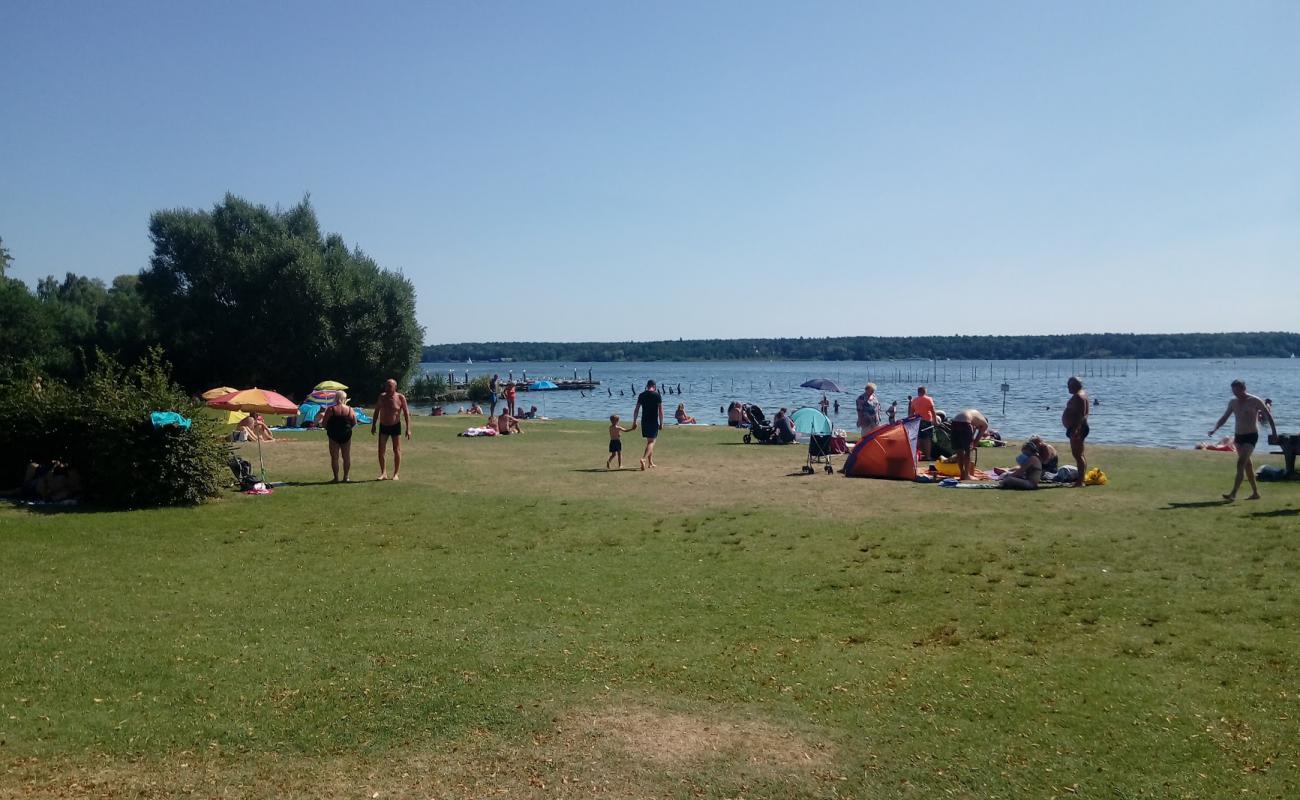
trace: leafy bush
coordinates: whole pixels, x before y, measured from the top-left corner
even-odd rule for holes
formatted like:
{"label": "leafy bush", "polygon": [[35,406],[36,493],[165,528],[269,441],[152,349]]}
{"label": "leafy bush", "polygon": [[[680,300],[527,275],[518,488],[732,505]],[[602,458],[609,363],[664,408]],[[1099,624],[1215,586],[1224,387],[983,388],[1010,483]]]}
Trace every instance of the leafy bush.
{"label": "leafy bush", "polygon": [[490,378],[486,374],[473,379],[468,386],[468,396],[471,401],[478,403],[491,402]]}
{"label": "leafy bush", "polygon": [[[0,388],[0,474],[12,485],[28,462],[46,463],[57,459],[80,471],[86,485],[86,499],[95,504],[113,507],[147,507],[198,503],[219,493],[229,476],[226,464],[231,452],[214,420],[193,414],[199,408],[174,385],[159,350],[153,350],[129,369],[101,353],[82,387],[74,388],[60,382],[46,382],[38,392],[29,381],[14,381]],[[152,411],[174,411],[194,419],[190,429],[153,429],[149,416]]]}
{"label": "leafy bush", "polygon": [[409,394],[410,399],[421,402],[437,400],[448,392],[448,385],[446,379],[440,375],[435,375],[422,374],[413,381]]}

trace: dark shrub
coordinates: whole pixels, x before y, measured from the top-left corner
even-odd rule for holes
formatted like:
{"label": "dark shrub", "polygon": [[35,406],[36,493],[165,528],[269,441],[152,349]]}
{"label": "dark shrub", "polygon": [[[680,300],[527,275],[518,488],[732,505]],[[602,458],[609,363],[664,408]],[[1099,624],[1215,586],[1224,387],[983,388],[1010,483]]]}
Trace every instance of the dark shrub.
{"label": "dark shrub", "polygon": [[484,403],[489,402],[491,398],[490,385],[490,376],[483,375],[473,379],[468,386],[468,398],[472,401],[478,403]]}
{"label": "dark shrub", "polygon": [[[198,503],[217,494],[230,478],[226,463],[231,451],[215,421],[194,415],[200,406],[187,398],[171,381],[159,351],[154,350],[129,369],[101,353],[82,387],[74,388],[47,380],[38,393],[28,381],[14,381],[0,388],[0,471],[11,486],[29,461],[44,463],[57,459],[78,470],[85,481],[87,501],[109,507],[147,507]],[[154,429],[149,419],[152,411],[174,411],[194,420],[190,429]]]}

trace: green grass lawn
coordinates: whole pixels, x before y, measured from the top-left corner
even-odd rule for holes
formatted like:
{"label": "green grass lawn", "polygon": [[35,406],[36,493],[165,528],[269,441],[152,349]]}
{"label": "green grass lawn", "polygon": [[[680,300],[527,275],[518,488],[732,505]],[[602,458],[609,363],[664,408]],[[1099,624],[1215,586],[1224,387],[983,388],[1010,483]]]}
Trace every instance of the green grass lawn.
{"label": "green grass lawn", "polygon": [[[916,484],[797,475],[804,449],[744,446],[730,429],[667,429],[654,471],[605,473],[605,426],[580,422],[533,423],[524,436],[482,441],[454,437],[464,419],[419,419],[398,483],[377,483],[372,438],[359,428],[353,485],[330,485],[324,436],[300,433],[264,448],[271,479],[295,482],[264,498],[232,494],[200,508],[155,511],[42,513],[0,506],[0,797],[269,797],[1046,797],[1147,798],[1294,797],[1300,792],[1300,484],[1264,484],[1261,502],[1213,503],[1230,486],[1232,455],[1094,447],[1109,486],[1028,493],[963,491]],[[1015,450],[981,451],[983,466],[1010,463]],[[626,435],[633,468],[641,438]]]}

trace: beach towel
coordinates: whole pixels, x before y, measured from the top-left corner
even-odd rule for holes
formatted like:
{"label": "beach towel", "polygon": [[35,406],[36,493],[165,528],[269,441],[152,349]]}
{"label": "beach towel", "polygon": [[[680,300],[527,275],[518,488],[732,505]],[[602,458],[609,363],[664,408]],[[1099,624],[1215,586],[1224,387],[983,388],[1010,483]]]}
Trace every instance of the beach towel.
{"label": "beach towel", "polygon": [[191,427],[192,421],[175,412],[152,412],[150,416],[152,425],[156,429],[171,427],[186,429]]}
{"label": "beach towel", "polygon": [[495,436],[500,435],[496,429],[487,427],[472,427],[457,435],[464,437],[472,437]]}

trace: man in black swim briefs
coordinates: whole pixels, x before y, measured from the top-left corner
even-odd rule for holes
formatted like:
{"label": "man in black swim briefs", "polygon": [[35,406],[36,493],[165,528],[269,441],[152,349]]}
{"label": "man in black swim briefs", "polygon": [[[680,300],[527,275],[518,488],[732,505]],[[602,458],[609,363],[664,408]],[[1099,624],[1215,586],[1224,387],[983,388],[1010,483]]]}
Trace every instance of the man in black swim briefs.
{"label": "man in black swim briefs", "polygon": [[950,439],[959,467],[959,480],[968,480],[971,476],[971,450],[987,431],[989,426],[986,417],[976,409],[968,409],[955,414],[950,423]]}
{"label": "man in black swim briefs", "polygon": [[1277,442],[1277,428],[1268,406],[1258,397],[1247,393],[1245,382],[1239,379],[1231,382],[1231,389],[1234,396],[1229,402],[1226,410],[1208,435],[1212,436],[1225,423],[1229,416],[1235,416],[1235,430],[1234,439],[1238,456],[1236,473],[1232,490],[1222,497],[1229,502],[1234,501],[1243,479],[1248,479],[1253,492],[1248,499],[1260,499],[1251,457],[1259,439],[1258,420],[1266,421],[1270,426],[1272,433],[1268,440],[1270,444]]}
{"label": "man in black swim briefs", "polygon": [[403,421],[405,425],[405,439],[410,440],[411,436],[410,430],[411,424],[408,402],[404,395],[397,391],[397,383],[395,379],[388,379],[377,401],[372,426],[372,436],[379,429],[378,454],[380,469],[379,481],[388,480],[385,457],[386,445],[391,440],[393,449],[394,465],[392,480],[399,480],[401,457],[400,447],[403,436]]}
{"label": "man in black swim briefs", "polygon": [[1067,388],[1072,393],[1067,403],[1061,419],[1071,446],[1071,451],[1076,463],[1078,474],[1074,486],[1082,487],[1087,468],[1087,462],[1085,452],[1085,441],[1090,432],[1088,421],[1090,406],[1087,393],[1083,387],[1082,381],[1075,375],[1067,380]]}

